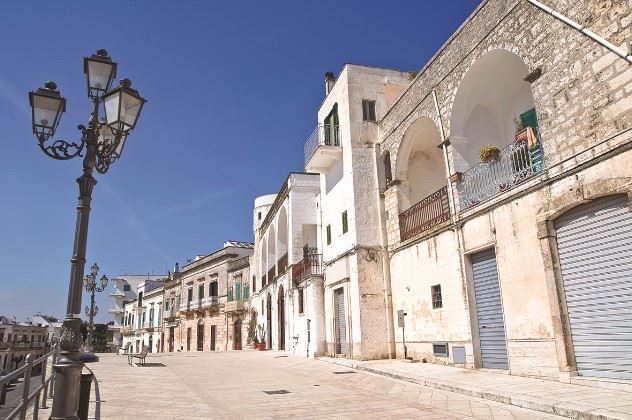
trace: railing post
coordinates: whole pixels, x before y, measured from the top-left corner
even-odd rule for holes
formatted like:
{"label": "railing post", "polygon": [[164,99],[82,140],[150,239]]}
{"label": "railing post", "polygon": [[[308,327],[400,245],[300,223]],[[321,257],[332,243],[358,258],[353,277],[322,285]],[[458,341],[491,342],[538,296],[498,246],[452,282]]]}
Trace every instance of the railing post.
{"label": "railing post", "polygon": [[25,364],[28,366],[24,372],[23,391],[21,412],[20,415],[20,420],[26,420],[26,414],[28,406],[28,399],[30,391],[30,380],[32,369],[32,355],[28,354],[25,360]]}
{"label": "railing post", "polygon": [[[47,394],[47,385],[46,381],[47,369],[48,355],[45,360],[43,362],[41,366],[42,374],[41,373],[41,378],[43,390],[43,397],[41,400],[42,403],[41,408],[47,408],[46,404]],[[39,399],[39,394],[38,397]]]}

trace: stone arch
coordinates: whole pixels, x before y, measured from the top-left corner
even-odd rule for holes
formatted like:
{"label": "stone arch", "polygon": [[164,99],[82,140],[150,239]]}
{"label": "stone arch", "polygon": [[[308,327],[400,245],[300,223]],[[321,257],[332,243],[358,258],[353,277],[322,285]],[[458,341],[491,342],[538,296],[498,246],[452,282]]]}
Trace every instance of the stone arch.
{"label": "stone arch", "polygon": [[520,120],[520,115],[536,107],[529,83],[522,79],[530,72],[526,63],[519,55],[507,49],[496,48],[488,51],[478,57],[464,74],[456,90],[452,105],[449,123],[452,155],[455,171],[464,171],[478,163],[480,148],[487,143],[501,148],[515,141],[516,126],[513,121]]}
{"label": "stone arch", "polygon": [[261,284],[260,288],[266,287],[265,286],[269,280],[263,281],[263,276],[265,276],[268,270],[267,252],[268,250],[268,239],[265,235],[261,242],[260,253],[260,259],[259,263]]}
{"label": "stone arch", "polygon": [[276,230],[274,224],[270,224],[268,231],[267,242],[267,251],[266,249],[267,257],[267,269],[269,273],[271,269],[272,271],[272,276],[266,280],[269,284],[272,281],[276,275],[276,271],[272,269],[276,266]]}
{"label": "stone arch", "polygon": [[281,206],[277,219],[277,225],[276,250],[278,258],[277,265],[278,263],[277,271],[279,274],[285,272],[288,264],[288,251],[289,239],[288,216],[287,211],[285,206]]}
{"label": "stone arch", "polygon": [[406,129],[398,149],[393,176],[400,184],[398,199],[400,212],[417,203],[446,184],[446,175],[443,155],[439,145],[441,141],[441,136],[438,128],[433,120],[426,116],[421,116],[412,122]]}
{"label": "stone arch", "polygon": [[277,309],[278,325],[277,329],[278,337],[278,350],[285,350],[285,298],[284,289],[282,285],[280,285],[277,294]]}

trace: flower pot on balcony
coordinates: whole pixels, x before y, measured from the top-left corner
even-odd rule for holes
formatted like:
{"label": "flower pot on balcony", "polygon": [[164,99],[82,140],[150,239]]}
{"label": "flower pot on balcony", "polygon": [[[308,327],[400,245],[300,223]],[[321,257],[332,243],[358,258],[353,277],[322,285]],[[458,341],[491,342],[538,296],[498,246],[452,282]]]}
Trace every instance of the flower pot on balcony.
{"label": "flower pot on balcony", "polygon": [[480,161],[484,163],[489,163],[498,161],[500,157],[500,150],[497,146],[487,144],[483,146],[480,150]]}
{"label": "flower pot on balcony", "polygon": [[449,179],[451,183],[454,183],[461,182],[463,178],[463,173],[458,171],[450,175]]}

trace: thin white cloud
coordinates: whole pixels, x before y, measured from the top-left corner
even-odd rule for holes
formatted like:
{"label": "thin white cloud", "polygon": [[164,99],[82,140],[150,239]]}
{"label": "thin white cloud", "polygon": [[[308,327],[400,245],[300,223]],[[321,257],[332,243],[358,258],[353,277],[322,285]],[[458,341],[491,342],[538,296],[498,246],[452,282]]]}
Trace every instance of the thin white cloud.
{"label": "thin white cloud", "polygon": [[30,112],[28,100],[26,93],[21,91],[19,88],[5,79],[0,75],[0,96],[6,100],[11,104],[13,109],[18,110],[20,114],[26,115],[30,117]]}

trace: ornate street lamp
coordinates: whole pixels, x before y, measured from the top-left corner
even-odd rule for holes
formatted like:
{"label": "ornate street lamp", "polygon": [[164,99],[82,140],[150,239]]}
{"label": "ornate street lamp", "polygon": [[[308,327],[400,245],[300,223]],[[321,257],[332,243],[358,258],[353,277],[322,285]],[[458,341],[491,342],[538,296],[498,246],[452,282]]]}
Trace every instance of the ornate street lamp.
{"label": "ornate street lamp", "polygon": [[[91,116],[87,127],[79,124],[78,128],[82,134],[79,142],[52,139],[66,106],[66,101],[59,92],[55,83],[46,81],[44,87],[28,93],[32,112],[32,127],[40,148],[47,156],[60,160],[69,160],[79,155],[83,156],[83,174],[77,180],[79,187],[77,214],[66,317],[63,323],[60,341],[61,355],[54,367],[56,374],[54,397],[51,418],[58,420],[65,419],[76,419],[79,399],[80,376],[83,365],[80,355],[81,339],[81,302],[90,207],[92,191],[97,182],[92,174],[94,169],[103,174],[107,172],[111,164],[120,158],[126,138],[136,124],[145,100],[132,88],[129,79],[122,79],[120,87],[110,89],[116,75],[117,64],[112,61],[106,50],[100,49],[93,55],[84,59],[84,71],[87,81],[87,93],[93,104]],[[99,120],[99,111],[101,102],[105,108],[105,120]],[[92,273],[90,283],[96,284],[96,272]]]}
{"label": "ornate street lamp", "polygon": [[84,351],[88,353],[93,353],[94,320],[94,316],[96,316],[98,312],[98,306],[95,305],[95,292],[102,292],[107,287],[108,279],[104,274],[101,278],[98,286],[96,280],[99,270],[97,263],[94,263],[91,269],[91,274],[87,275],[84,281],[85,290],[90,293],[91,299],[90,306],[85,306],[85,313],[89,318],[89,326],[86,344],[84,347]]}

